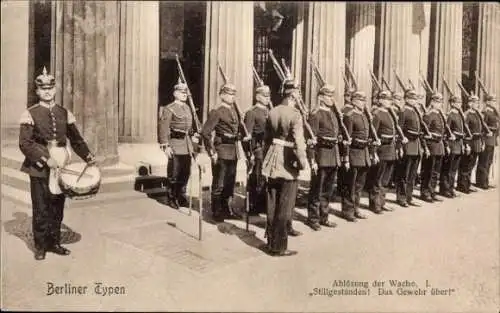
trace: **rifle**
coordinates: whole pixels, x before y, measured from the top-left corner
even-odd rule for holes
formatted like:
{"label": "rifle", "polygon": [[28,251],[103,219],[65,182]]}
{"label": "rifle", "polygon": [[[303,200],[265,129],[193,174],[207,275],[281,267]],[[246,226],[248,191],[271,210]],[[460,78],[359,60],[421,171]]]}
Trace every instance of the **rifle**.
{"label": "rifle", "polygon": [[[198,118],[191,92],[187,83],[182,66],[180,62],[178,54],[176,54],[176,60],[179,74],[181,82],[185,84],[187,88],[187,94],[188,104],[193,117],[196,135],[201,132],[201,124]],[[188,149],[193,163],[197,164],[198,169],[199,173],[199,184],[200,188],[199,197],[199,241],[202,237],[202,221],[203,217],[202,212],[202,195],[201,191],[202,185],[202,174],[204,171],[201,165],[196,162],[196,157],[193,150],[193,143],[191,139],[188,134],[185,138],[187,139],[188,147],[192,148]],[[192,207],[192,196],[191,194],[189,204],[189,215],[191,215]],[[197,139],[199,140],[198,144],[201,145],[201,140]]]}
{"label": "rifle", "polygon": [[[333,103],[332,108],[335,115],[336,115],[337,121],[340,127],[341,133],[342,131],[342,136],[345,140],[346,141],[350,143],[351,142],[351,138],[344,123],[343,124],[342,116],[337,108],[335,103]],[[326,84],[318,68],[314,62],[311,57],[310,62],[316,78],[317,79],[320,86],[320,88],[324,86]]]}
{"label": "rifle", "polygon": [[424,87],[428,93],[432,93],[433,91],[432,87],[430,85],[427,80],[422,74],[421,72],[420,74],[420,78],[422,83]]}
{"label": "rifle", "polygon": [[[363,108],[363,112],[368,120],[369,124],[369,135],[372,139],[372,145],[375,146],[379,146],[381,142],[375,129],[373,123],[373,118],[366,105]],[[347,69],[349,74],[351,77],[355,90],[359,89],[358,88],[357,82],[349,62],[347,58],[345,60]],[[373,154],[372,159],[378,159],[378,156],[376,151],[374,151]]]}
{"label": "rifle", "polygon": [[[492,133],[488,126],[485,122],[480,112],[476,109],[471,106],[471,108],[479,117],[482,127],[485,133],[486,131],[487,136],[491,136],[492,134]],[[457,83],[463,93],[468,97],[470,97],[470,95],[466,90],[462,84],[457,80]]]}
{"label": "rifle", "polygon": [[[477,71],[475,71],[475,75],[476,79],[484,94],[487,96],[489,95],[489,93],[485,87],[481,79],[477,73]],[[496,116],[500,116],[499,115],[497,108],[493,106],[489,106],[494,110]]]}
{"label": "rifle", "polygon": [[[297,106],[302,116],[303,123],[306,130],[310,138],[312,143],[316,143],[316,138],[312,130],[312,129],[307,120],[307,117],[305,109],[302,105],[303,102],[301,97],[299,96],[300,99],[297,99]],[[276,59],[271,49],[269,49],[269,54],[273,64],[273,67],[282,82],[282,86],[283,85],[285,81],[290,75],[289,69],[286,74],[284,70],[285,69],[282,69],[280,65]]]}
{"label": "rifle", "polygon": [[345,85],[345,89],[346,87],[348,91],[349,90],[351,89],[351,85],[347,77],[346,78],[345,70],[342,69],[341,71],[343,76],[343,78]]}
{"label": "rifle", "polygon": [[[395,113],[390,105],[387,109],[392,119],[395,126],[396,131],[401,139],[402,141],[405,137],[404,134],[402,130],[399,125],[398,120]],[[372,70],[369,69],[369,71],[373,81],[376,83],[377,87],[380,90],[384,89],[383,88],[379,81],[376,78]],[[388,90],[392,93],[392,92],[388,86],[387,82],[384,81],[386,80],[382,78],[386,85]]]}
{"label": "rifle", "polygon": [[[465,139],[472,139],[472,134],[468,125],[465,120],[465,117],[461,107],[456,107],[457,111],[458,111],[465,129],[467,136]],[[448,93],[449,93],[452,97],[455,96],[453,92],[449,86],[446,80],[446,79],[443,78],[443,84]]]}
{"label": "rifle", "polygon": [[413,83],[411,79],[408,80],[409,82],[410,87],[414,90],[416,90],[416,87]]}
{"label": "rifle", "polygon": [[391,89],[388,83],[385,79],[386,78],[382,77],[382,81],[383,83],[386,87],[391,93],[394,93]]}
{"label": "rifle", "polygon": [[397,81],[401,88],[402,88],[403,92],[406,92],[408,90],[404,84],[394,68],[393,67],[393,71],[395,75]]}
{"label": "rifle", "polygon": [[[263,81],[259,76],[254,66],[252,64],[253,73],[253,77],[255,82],[258,88],[259,87],[264,86],[264,82]],[[270,100],[267,107],[272,108],[273,106],[272,102]]]}
{"label": "rifle", "polygon": [[[201,124],[198,118],[191,93],[189,87],[187,87],[187,93],[188,103],[193,116],[195,128],[195,132],[199,134],[201,131]],[[180,62],[178,54],[176,54],[176,59],[178,70],[181,80],[181,82],[188,86],[187,81],[184,74],[183,69]]]}

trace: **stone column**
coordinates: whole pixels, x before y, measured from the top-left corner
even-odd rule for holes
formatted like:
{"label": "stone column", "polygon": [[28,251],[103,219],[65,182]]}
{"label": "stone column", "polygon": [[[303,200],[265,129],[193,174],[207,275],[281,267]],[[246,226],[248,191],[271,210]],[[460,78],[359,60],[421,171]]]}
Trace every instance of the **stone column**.
{"label": "stone column", "polygon": [[119,25],[119,5],[117,1],[103,1],[67,2],[56,2],[56,42],[54,51],[55,69],[58,91],[58,102],[73,112],[77,120],[78,127],[89,144],[90,149],[95,153],[102,166],[118,162],[117,145],[118,93]]}
{"label": "stone column", "polygon": [[28,77],[29,14],[29,9],[30,3],[26,2],[10,1],[2,1],[1,6],[1,15],[2,23],[1,36],[2,40],[1,49],[1,109],[2,143],[6,140],[18,140],[19,126],[19,118],[28,105],[27,100],[27,96],[28,80],[34,80],[36,77]]}
{"label": "stone column", "polygon": [[[499,67],[500,61],[500,5],[497,3],[479,3],[478,31],[477,52],[477,60],[476,69],[483,82],[483,83],[490,93],[500,94],[500,71]],[[475,90],[479,91],[479,95],[484,96],[483,92],[480,89],[478,85]]]}
{"label": "stone column", "polygon": [[293,31],[292,57],[291,63],[290,65],[292,74],[295,79],[298,80],[301,85],[303,92],[304,90],[304,85],[302,72],[305,65],[308,64],[307,62],[303,63],[304,59],[304,46],[305,28],[306,24],[304,20],[306,6],[309,5],[306,3],[297,3],[298,8],[297,11],[297,18],[298,22]]}
{"label": "stone column", "polygon": [[119,136],[120,142],[139,143],[157,143],[157,138],[159,59],[159,4],[155,1],[126,1],[121,4],[120,59]]}
{"label": "stone column", "polygon": [[392,90],[397,90],[402,91],[398,83],[397,83],[393,69],[394,68],[403,81],[406,88],[409,84],[407,79],[411,78],[415,85],[418,72],[409,64],[418,62],[418,60],[410,60],[409,56],[412,49],[418,49],[418,43],[410,42],[410,37],[412,25],[412,3],[393,3],[380,3],[379,37],[377,39],[377,49],[376,53],[378,62],[378,75],[384,75],[390,85]]}
{"label": "stone column", "polygon": [[433,3],[432,14],[433,23],[431,29],[430,55],[430,72],[429,83],[444,95],[445,108],[447,108],[450,95],[446,92],[443,83],[443,78],[446,79],[450,87],[456,96],[460,94],[456,81],[461,79],[462,69],[462,19],[463,11],[462,3]]}
{"label": "stone column", "polygon": [[311,104],[311,107],[315,107],[317,103],[318,84],[310,65],[311,58],[315,62],[327,83],[333,85],[337,91],[336,99],[339,103],[343,102],[343,93],[344,85],[341,70],[344,66],[345,61],[346,9],[346,3],[336,2],[309,2],[307,22],[307,47],[305,72],[306,90],[304,102]]}
{"label": "stone column", "polygon": [[205,96],[203,110],[203,120],[205,120],[209,111],[219,105],[218,93],[224,82],[218,69],[218,61],[226,74],[228,81],[237,87],[237,99],[240,109],[244,111],[252,106],[253,92],[253,75],[252,71],[253,57],[253,14],[254,10],[252,2],[207,2],[207,11],[205,61]]}
{"label": "stone column", "polygon": [[[375,3],[347,3],[347,11],[349,16],[347,30],[347,43],[350,63],[356,76],[359,89],[367,94],[367,98],[371,104],[372,81],[368,70],[373,70],[375,42]],[[381,83],[383,82],[377,77]]]}

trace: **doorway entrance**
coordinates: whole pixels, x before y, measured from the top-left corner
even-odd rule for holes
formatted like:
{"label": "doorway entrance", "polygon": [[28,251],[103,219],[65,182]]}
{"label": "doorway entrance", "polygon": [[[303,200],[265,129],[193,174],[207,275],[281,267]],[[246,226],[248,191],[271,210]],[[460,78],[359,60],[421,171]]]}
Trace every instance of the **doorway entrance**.
{"label": "doorway entrance", "polygon": [[200,2],[173,2],[161,1],[159,5],[160,23],[160,50],[158,98],[158,105],[163,106],[168,104],[173,101],[173,87],[177,83],[179,76],[176,60],[176,55],[178,55],[190,90],[192,94],[194,104],[197,111],[198,117],[201,121],[203,110],[204,76],[204,58],[206,23],[206,3]]}

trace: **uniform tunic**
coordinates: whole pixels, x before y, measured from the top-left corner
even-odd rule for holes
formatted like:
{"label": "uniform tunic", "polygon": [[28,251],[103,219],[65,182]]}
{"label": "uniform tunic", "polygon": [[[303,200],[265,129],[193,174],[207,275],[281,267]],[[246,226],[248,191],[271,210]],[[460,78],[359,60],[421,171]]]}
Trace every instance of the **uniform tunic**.
{"label": "uniform tunic", "polygon": [[179,201],[179,204],[184,206],[187,202],[186,197],[186,187],[189,179],[191,166],[191,153],[195,152],[192,142],[189,137],[192,132],[193,117],[188,104],[180,101],[175,101],[165,106],[160,108],[158,126],[159,130],[158,134],[159,138],[159,142],[161,146],[167,146],[172,147],[173,155],[169,160],[167,166],[167,198],[171,201]]}
{"label": "uniform tunic", "polygon": [[325,106],[321,106],[312,112],[309,118],[309,123],[314,134],[318,141],[315,147],[310,147],[308,152],[310,159],[314,159],[318,166],[317,174],[311,173],[310,189],[308,197],[308,220],[313,223],[326,222],[328,218],[329,210],[328,205],[333,198],[337,183],[337,176],[338,168],[341,164],[338,143],[340,139],[339,132],[339,125],[338,120],[334,112],[329,108]]}
{"label": "uniform tunic", "polygon": [[45,162],[51,157],[47,146],[51,140],[56,146],[66,147],[68,138],[75,153],[86,162],[91,162],[94,158],[75,124],[75,118],[71,112],[59,105],[48,105],[43,102],[32,106],[22,114],[20,121],[19,148],[25,157],[21,170],[30,176],[30,188],[33,212],[33,231],[35,247],[39,249],[45,249],[60,243],[60,230],[63,217],[65,198],[64,194],[52,195],[49,190],[49,176],[50,170]]}
{"label": "uniform tunic", "polygon": [[444,195],[448,197],[453,197],[454,193],[454,186],[461,156],[461,155],[465,153],[464,138],[466,135],[462,118],[460,113],[456,108],[452,108],[448,113],[447,124],[457,140],[449,141],[450,154],[443,157],[442,168],[440,179],[440,194]]}
{"label": "uniform tunic", "polygon": [[485,137],[485,149],[479,154],[476,172],[476,182],[479,187],[486,189],[489,185],[489,175],[492,163],[493,163],[494,151],[495,148],[498,144],[497,140],[499,133],[498,129],[499,125],[499,118],[500,118],[496,109],[490,106],[486,106],[486,107],[483,111],[484,121],[493,135]]}
{"label": "uniform tunic", "polygon": [[342,204],[342,211],[347,215],[351,217],[358,213],[358,208],[362,190],[365,184],[368,168],[371,164],[368,147],[369,141],[369,122],[364,113],[357,109],[353,109],[344,115],[344,123],[352,140],[350,147],[346,149],[349,156],[350,169],[344,174]]}
{"label": "uniform tunic", "polygon": [[288,104],[289,98],[285,98],[281,104],[271,109],[266,123],[265,140],[265,154],[262,172],[267,178],[266,192],[267,200],[267,226],[266,231],[269,251],[280,252],[286,250],[288,246],[288,233],[292,218],[292,211],[295,206],[298,185],[297,178],[300,170],[307,166],[305,137],[304,139],[302,116],[298,110]]}
{"label": "uniform tunic", "polygon": [[262,175],[263,149],[265,128],[267,117],[269,113],[269,109],[265,106],[259,103],[257,104],[247,111],[244,118],[244,122],[248,131],[251,135],[252,139],[252,143],[251,145],[254,158],[254,163],[252,171],[249,176],[248,180],[249,198],[249,205],[250,203],[249,213],[254,214],[261,213],[265,213],[265,181]]}
{"label": "uniform tunic", "polygon": [[439,179],[441,170],[442,158],[445,153],[445,151],[443,140],[445,132],[445,123],[446,123],[437,110],[430,110],[425,115],[423,119],[428,126],[428,128],[432,136],[427,142],[430,154],[428,157],[423,159],[422,163],[421,178],[422,176],[421,187],[421,195],[424,199],[435,198],[435,188]]}
{"label": "uniform tunic", "polygon": [[470,109],[465,112],[465,120],[472,134],[472,139],[468,141],[471,147],[471,153],[468,155],[463,155],[460,160],[459,167],[459,171],[457,183],[457,190],[462,192],[469,193],[471,184],[471,177],[472,171],[475,166],[479,155],[483,148],[483,130],[481,122],[481,118],[478,111]]}

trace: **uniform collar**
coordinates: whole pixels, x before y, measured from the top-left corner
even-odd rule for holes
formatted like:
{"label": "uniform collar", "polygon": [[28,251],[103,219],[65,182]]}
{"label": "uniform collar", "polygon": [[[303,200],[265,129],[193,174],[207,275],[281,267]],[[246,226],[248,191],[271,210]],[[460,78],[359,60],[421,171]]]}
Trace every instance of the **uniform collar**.
{"label": "uniform collar", "polygon": [[255,107],[257,107],[263,109],[267,109],[267,107],[263,104],[259,102],[258,101],[255,105]]}
{"label": "uniform collar", "polygon": [[179,100],[174,100],[174,103],[181,105],[185,104],[187,103]]}
{"label": "uniform collar", "polygon": [[324,106],[319,106],[319,109],[322,110],[326,111],[330,111],[332,110],[328,107]]}
{"label": "uniform collar", "polygon": [[53,101],[49,104],[48,104],[44,102],[40,101],[39,104],[39,105],[48,109],[52,109],[55,105],[55,102]]}
{"label": "uniform collar", "polygon": [[232,106],[230,104],[223,102],[222,101],[221,106],[225,107],[229,109],[231,109]]}

